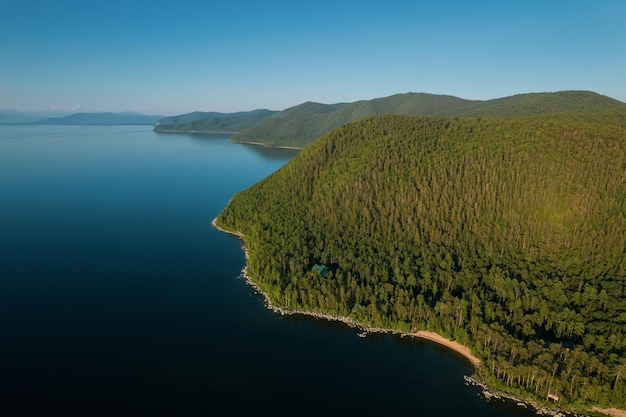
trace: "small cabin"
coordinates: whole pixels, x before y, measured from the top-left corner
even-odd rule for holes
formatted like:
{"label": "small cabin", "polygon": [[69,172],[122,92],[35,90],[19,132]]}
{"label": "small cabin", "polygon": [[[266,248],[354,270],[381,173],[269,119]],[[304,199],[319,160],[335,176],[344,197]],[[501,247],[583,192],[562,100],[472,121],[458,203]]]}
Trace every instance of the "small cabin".
{"label": "small cabin", "polygon": [[326,277],[327,273],[328,275],[329,270],[327,266],[322,264],[321,265],[315,264],[313,267],[312,272],[316,271],[316,270],[320,273],[322,277]]}
{"label": "small cabin", "polygon": [[560,400],[559,396],[555,394],[549,393],[548,394],[547,398],[550,399],[551,399],[556,402],[559,402]]}

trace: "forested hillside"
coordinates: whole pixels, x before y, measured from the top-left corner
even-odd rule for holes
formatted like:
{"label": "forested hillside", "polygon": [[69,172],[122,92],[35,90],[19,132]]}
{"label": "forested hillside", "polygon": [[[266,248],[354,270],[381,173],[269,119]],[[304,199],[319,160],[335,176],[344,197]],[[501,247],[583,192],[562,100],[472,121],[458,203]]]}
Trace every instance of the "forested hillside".
{"label": "forested hillside", "polygon": [[283,111],[231,137],[233,142],[251,142],[262,143],[267,146],[286,146],[303,148],[316,139],[343,124],[361,119],[368,116],[387,114],[425,115],[444,115],[455,110],[467,108],[476,102],[454,97],[421,93],[405,93],[377,99],[360,101],[353,103],[342,103],[330,105],[308,102]]}
{"label": "forested hillside", "polygon": [[[310,145],[279,171],[235,196],[216,220],[220,227],[242,233],[249,253],[248,274],[281,307],[347,315],[367,325],[413,331],[426,328],[465,343],[484,362],[479,376],[489,384],[546,402],[549,394],[565,407],[611,406],[626,409],[626,136],[624,112],[612,111],[599,116],[570,114],[509,118],[457,118],[386,116],[371,117],[342,126]],[[326,265],[328,273],[322,274],[315,265]]]}
{"label": "forested hillside", "polygon": [[277,113],[276,111],[260,109],[248,112],[227,113],[209,112],[194,112],[186,114],[164,118],[158,121],[153,131],[164,133],[168,132],[185,133],[232,133],[247,129],[259,122]]}
{"label": "forested hillside", "polygon": [[626,108],[626,104],[605,96],[586,91],[563,91],[551,93],[531,93],[484,101],[463,99],[451,96],[420,93],[408,93],[370,100],[329,105],[308,102],[283,111],[233,136],[231,140],[235,142],[249,142],[262,143],[268,146],[287,146],[303,148],[322,135],[346,123],[374,115],[395,114],[421,116],[489,116],[508,117],[565,112],[576,112],[587,113]]}

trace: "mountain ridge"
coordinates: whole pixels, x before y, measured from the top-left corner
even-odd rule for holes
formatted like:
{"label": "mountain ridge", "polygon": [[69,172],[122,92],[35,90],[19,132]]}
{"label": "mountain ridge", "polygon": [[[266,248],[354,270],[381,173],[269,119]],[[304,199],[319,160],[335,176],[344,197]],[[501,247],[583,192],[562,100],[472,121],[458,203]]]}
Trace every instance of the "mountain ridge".
{"label": "mountain ridge", "polygon": [[209,112],[202,112],[198,111],[164,118],[157,121],[155,126],[154,131],[160,133],[234,133],[251,127],[262,120],[278,113],[277,111],[263,109],[251,110],[253,111],[231,113]]}
{"label": "mountain ridge", "polygon": [[367,100],[329,104],[307,101],[280,111],[273,111],[262,109],[246,112],[226,113],[198,111],[165,118],[158,121],[154,131],[168,133],[211,133],[216,132],[232,134],[231,141],[238,143],[250,143],[271,147],[303,148],[326,133],[346,123],[352,122],[369,116],[387,114],[396,114],[416,116],[505,117],[564,112],[594,113],[622,108],[626,109],[626,104],[614,99],[594,92],[582,90],[565,90],[567,91],[527,93],[487,100],[469,100],[450,95],[419,92],[408,92]]}
{"label": "mountain ridge", "polygon": [[619,108],[626,108],[626,103],[590,91],[570,90],[550,93],[529,93],[488,100],[468,100],[448,95],[438,95],[426,93],[405,93],[369,100],[363,100],[351,103],[324,104],[309,102],[286,109],[231,137],[232,142],[248,142],[261,143],[267,146],[286,146],[303,148],[322,135],[344,124],[369,116],[387,114],[398,114],[416,116],[494,117],[509,117],[561,112],[596,112]]}

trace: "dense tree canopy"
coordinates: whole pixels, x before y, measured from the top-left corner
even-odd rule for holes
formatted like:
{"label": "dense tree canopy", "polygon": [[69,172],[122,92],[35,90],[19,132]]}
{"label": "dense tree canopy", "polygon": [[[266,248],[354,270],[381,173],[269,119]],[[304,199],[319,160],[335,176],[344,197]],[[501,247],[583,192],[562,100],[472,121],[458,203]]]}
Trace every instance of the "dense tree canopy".
{"label": "dense tree canopy", "polygon": [[154,131],[164,133],[172,132],[195,133],[229,133],[238,132],[249,128],[263,120],[277,113],[278,112],[262,109],[252,111],[232,113],[204,112],[194,112],[160,119],[155,126]]}
{"label": "dense tree canopy", "polygon": [[[623,112],[596,117],[569,114],[512,118],[432,118],[397,116],[375,116],[342,126],[312,144],[276,173],[236,195],[216,220],[222,228],[243,233],[249,253],[248,273],[279,306],[350,316],[365,324],[409,331],[428,329],[461,341],[483,360],[481,378],[508,391],[545,400],[548,394],[558,395],[560,403],[581,406],[596,404],[626,408],[626,152],[626,133]],[[323,275],[314,265],[325,265],[329,270]]]}
{"label": "dense tree canopy", "polygon": [[344,124],[375,115],[397,114],[414,116],[513,117],[565,112],[596,113],[617,109],[623,112],[626,108],[626,104],[606,96],[588,91],[574,91],[522,94],[490,100],[468,100],[446,95],[438,95],[422,93],[408,93],[350,103],[326,104],[307,102],[285,110],[242,131],[231,138],[234,142],[251,142],[262,143],[268,146],[289,146],[303,148],[319,137]]}

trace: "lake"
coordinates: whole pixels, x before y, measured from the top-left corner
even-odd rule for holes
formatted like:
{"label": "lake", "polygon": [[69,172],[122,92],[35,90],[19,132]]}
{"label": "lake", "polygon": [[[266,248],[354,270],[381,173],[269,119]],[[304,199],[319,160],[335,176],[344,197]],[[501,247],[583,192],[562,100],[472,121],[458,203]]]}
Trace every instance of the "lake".
{"label": "lake", "polygon": [[239,276],[245,261],[239,240],[216,230],[210,224],[233,194],[277,170],[297,153],[292,150],[269,149],[232,143],[224,135],[198,136],[153,133],[150,126],[0,126],[0,416],[194,415],[312,415],[529,416],[534,414],[507,401],[486,402],[477,387],[467,386],[462,376],[472,374],[472,366],[461,356],[433,343],[387,335],[357,336],[357,331],[344,325],[302,316],[280,316],[264,308],[264,300]]}

